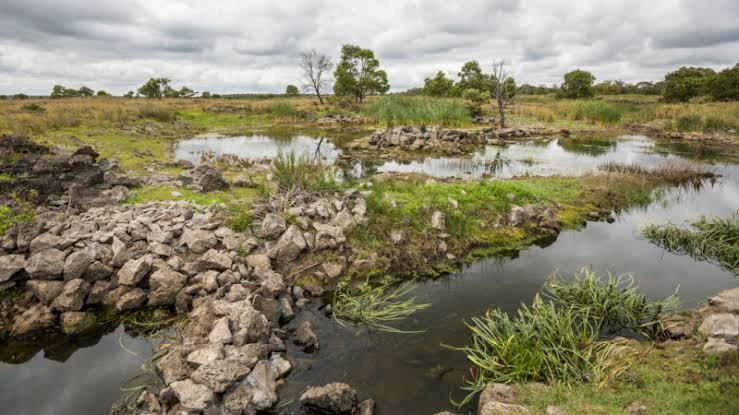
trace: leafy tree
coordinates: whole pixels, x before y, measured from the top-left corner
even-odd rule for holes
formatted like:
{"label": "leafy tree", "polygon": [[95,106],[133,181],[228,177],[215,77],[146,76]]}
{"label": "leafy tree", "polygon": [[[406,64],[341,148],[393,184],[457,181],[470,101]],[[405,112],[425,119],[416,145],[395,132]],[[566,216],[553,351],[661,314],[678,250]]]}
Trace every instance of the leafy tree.
{"label": "leafy tree", "polygon": [[175,89],[171,86],[170,85],[166,85],[163,89],[162,93],[164,97],[169,98],[176,98],[180,96],[179,91]]}
{"label": "leafy tree", "polygon": [[386,71],[379,69],[379,60],[375,58],[374,52],[368,49],[364,49],[355,45],[346,44],[342,48],[341,60],[337,67],[334,75],[335,79],[334,90],[335,95],[340,97],[351,96],[358,102],[362,102],[367,95],[381,94],[385,93],[389,90],[389,86]]}
{"label": "leafy tree", "polygon": [[99,90],[98,92],[97,90],[96,96],[102,97],[105,96],[111,96],[111,94],[103,90]]}
{"label": "leafy tree", "polygon": [[96,93],[90,88],[85,86],[81,86],[77,91],[77,95],[84,97],[89,97],[94,95]]}
{"label": "leafy tree", "polygon": [[164,91],[169,85],[170,80],[167,78],[150,78],[145,84],[138,88],[138,93],[148,98],[162,98]]}
{"label": "leafy tree", "polygon": [[287,85],[285,94],[289,97],[294,97],[299,95],[300,93],[298,87],[294,85],[290,84],[291,85]]}
{"label": "leafy tree", "polygon": [[51,98],[61,98],[67,96],[67,88],[61,85],[54,85],[52,91],[50,95]]}
{"label": "leafy tree", "polygon": [[178,96],[180,97],[189,98],[193,97],[196,93],[195,91],[185,86],[182,86],[178,92]]}
{"label": "leafy tree", "polygon": [[595,77],[589,72],[579,69],[566,73],[564,76],[564,81],[560,88],[560,96],[566,98],[570,98],[574,99],[579,98],[588,98],[594,96],[593,84]]}
{"label": "leafy tree", "polygon": [[319,53],[314,50],[301,52],[299,66],[303,72],[304,80],[303,89],[307,91],[313,90],[319,100],[320,104],[323,104],[323,99],[321,94],[321,90],[326,88],[329,83],[330,70],[334,67],[330,57],[324,54]]}
{"label": "leafy tree", "polygon": [[489,98],[490,100],[490,95],[488,91],[481,91],[477,89],[473,88],[469,88],[462,93],[462,97],[467,101],[466,105],[470,112],[470,115],[474,117],[482,115],[482,106]]}
{"label": "leafy tree", "polygon": [[134,97],[134,91],[130,90],[132,91],[128,91],[124,96],[125,97],[130,98]]}
{"label": "leafy tree", "polygon": [[708,79],[705,89],[708,94],[715,100],[720,101],[735,101],[739,100],[739,62],[734,67],[725,69]]}
{"label": "leafy tree", "polygon": [[433,78],[427,77],[424,81],[423,94],[428,96],[441,97],[451,96],[454,91],[454,83],[452,79],[447,78],[443,71],[438,71]]}
{"label": "leafy tree", "polygon": [[472,60],[465,63],[458,74],[458,80],[455,86],[457,95],[462,95],[467,89],[476,89],[479,91],[483,91],[488,90],[488,77],[483,73],[479,64],[476,60]]}
{"label": "leafy tree", "polygon": [[714,71],[708,68],[688,67],[682,67],[675,71],[665,75],[664,86],[662,93],[663,100],[667,102],[686,102],[692,98],[697,96],[704,92],[707,81],[715,75]]}
{"label": "leafy tree", "polygon": [[13,96],[13,99],[18,100],[24,100],[29,98],[28,95],[22,93],[18,93]]}
{"label": "leafy tree", "polygon": [[211,93],[209,91],[205,91],[201,93],[201,97],[206,99],[211,98]]}

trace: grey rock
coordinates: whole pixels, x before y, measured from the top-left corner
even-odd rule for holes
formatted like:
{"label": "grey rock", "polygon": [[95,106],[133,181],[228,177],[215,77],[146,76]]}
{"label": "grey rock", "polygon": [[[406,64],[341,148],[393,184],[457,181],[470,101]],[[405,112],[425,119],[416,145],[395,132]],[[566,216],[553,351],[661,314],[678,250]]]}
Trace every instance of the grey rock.
{"label": "grey rock", "polygon": [[279,323],[282,313],[282,308],[280,302],[277,300],[269,298],[266,298],[260,295],[256,295],[253,301],[254,308],[259,311],[271,322],[275,325]]}
{"label": "grey rock", "polygon": [[356,409],[353,415],[374,415],[375,405],[375,401],[372,399],[366,399],[358,404]]}
{"label": "grey rock", "polygon": [[357,392],[347,384],[343,383],[331,383],[324,386],[318,387],[309,387],[300,397],[300,403],[308,409],[323,413],[336,414],[351,414],[357,403]]}
{"label": "grey rock", "polygon": [[148,250],[152,253],[159,256],[166,257],[171,257],[174,253],[174,249],[169,245],[162,243],[158,242],[154,242],[149,244]]}
{"label": "grey rock", "polygon": [[269,409],[277,403],[278,399],[276,391],[277,386],[269,364],[267,361],[261,360],[256,365],[249,375],[244,379],[244,384],[249,387],[252,394],[252,403],[256,410],[263,411]]}
{"label": "grey rock", "polygon": [[310,321],[305,320],[299,324],[296,333],[294,340],[296,344],[301,345],[304,351],[311,352],[319,349],[319,344],[318,339],[311,325]]}
{"label": "grey rock", "polygon": [[197,262],[197,267],[199,271],[213,270],[222,271],[230,269],[232,265],[232,260],[227,254],[211,249],[210,249],[199,258]]}
{"label": "grey rock", "polygon": [[64,266],[63,273],[63,278],[68,281],[74,279],[81,278],[87,269],[93,262],[93,258],[83,251],[76,251],[67,256]]}
{"label": "grey rock", "polygon": [[224,358],[224,347],[220,344],[209,344],[188,354],[186,360],[190,363],[197,365],[201,365],[211,363]]}
{"label": "grey rock", "polygon": [[32,279],[43,279],[48,280],[59,279],[62,274],[66,257],[65,253],[57,249],[50,249],[34,254],[25,262],[25,269]]}
{"label": "grey rock", "polygon": [[509,212],[508,217],[508,222],[513,226],[520,226],[528,219],[528,215],[526,210],[519,206],[513,206]]}
{"label": "grey rock", "polygon": [[25,257],[22,255],[7,255],[3,256],[0,256],[0,283],[4,282],[8,280],[19,271],[23,270],[25,266]]}
{"label": "grey rock", "polygon": [[338,226],[345,230],[350,229],[355,223],[353,215],[347,210],[343,209],[337,213],[337,215],[329,222],[333,225]]}
{"label": "grey rock", "polygon": [[315,242],[315,250],[332,249],[337,247],[346,241],[342,228],[338,226],[336,226],[314,222],[313,226],[316,231]]}
{"label": "grey rock", "polygon": [[151,269],[153,259],[150,255],[146,255],[140,258],[127,261],[117,273],[118,283],[123,285],[136,286],[144,279]]}
{"label": "grey rock", "polygon": [[168,267],[164,267],[151,274],[149,281],[150,291],[148,297],[148,306],[168,306],[174,304],[177,294],[185,285],[187,281],[187,277],[179,272],[175,271]]}
{"label": "grey rock", "polygon": [[103,264],[99,261],[95,261],[87,267],[83,276],[86,279],[90,281],[96,281],[104,279],[110,276],[113,272],[113,268]]}
{"label": "grey rock", "polygon": [[238,360],[227,359],[223,359],[200,365],[190,376],[193,381],[206,386],[214,392],[221,393],[225,391],[230,385],[246,376],[250,371],[250,367]]}
{"label": "grey rock", "polygon": [[90,305],[94,305],[101,304],[106,295],[111,289],[113,284],[109,281],[95,281],[93,285],[86,301],[86,304]]}
{"label": "grey rock", "polygon": [[285,220],[280,216],[276,214],[272,213],[267,213],[262,221],[261,228],[261,235],[266,238],[274,238],[282,234],[287,228]]}
{"label": "grey rock", "polygon": [[75,279],[65,283],[61,292],[52,303],[52,308],[62,312],[67,311],[77,311],[81,310],[85,303],[86,298],[91,289],[91,285],[87,282],[81,279]]}
{"label": "grey rock", "polygon": [[443,232],[446,228],[446,214],[439,211],[437,211],[432,214],[431,221],[431,226],[432,228]]}
{"label": "grey rock", "polygon": [[112,246],[112,253],[113,255],[111,260],[113,267],[120,267],[127,262],[130,258],[130,254],[125,244],[118,238],[114,236]]}
{"label": "grey rock", "polygon": [[180,238],[180,244],[187,246],[189,250],[196,254],[203,253],[217,245],[218,241],[212,231],[201,230],[185,229]]}
{"label": "grey rock", "polygon": [[219,344],[223,344],[230,343],[232,339],[232,335],[231,331],[229,327],[229,321],[227,317],[222,317],[214,322],[213,328],[211,330],[208,336],[209,343]]}
{"label": "grey rock", "polygon": [[40,302],[46,305],[50,305],[55,298],[61,293],[64,283],[60,281],[29,280],[26,284],[31,290]]}
{"label": "grey rock", "polygon": [[708,305],[712,312],[728,313],[739,314],[739,287],[727,290],[726,290],[709,299]]}
{"label": "grey rock", "polygon": [[191,373],[192,369],[187,363],[181,351],[174,349],[155,362],[155,366],[165,385],[169,385],[173,382],[184,379]]}
{"label": "grey rock", "polygon": [[195,383],[190,379],[187,379],[173,382],[170,386],[183,408],[190,411],[203,411],[214,401],[215,397],[213,391],[203,385]]}
{"label": "grey rock", "polygon": [[704,353],[709,354],[719,354],[737,350],[737,346],[733,344],[728,343],[725,339],[721,338],[713,337],[709,337],[703,348]]}
{"label": "grey rock", "polygon": [[247,265],[253,268],[258,268],[271,269],[271,262],[270,258],[266,255],[262,254],[253,254],[247,256],[246,259]]}
{"label": "grey rock", "polygon": [[726,313],[715,313],[705,318],[699,328],[699,331],[704,335],[708,337],[718,337],[731,338],[739,335],[739,316],[734,314]]}
{"label": "grey rock", "polygon": [[322,264],[322,268],[328,278],[332,279],[336,278],[340,276],[343,270],[343,265],[333,262],[326,262]]}
{"label": "grey rock", "polygon": [[565,411],[555,406],[548,405],[546,409],[545,414],[546,415],[567,415],[569,414]]}
{"label": "grey rock", "polygon": [[278,264],[286,264],[296,259],[306,248],[307,244],[300,229],[296,225],[291,225],[282,235],[276,243],[274,258]]}
{"label": "grey rock", "polygon": [[115,303],[115,307],[119,312],[136,309],[142,306],[146,303],[147,297],[147,293],[142,289],[138,288],[134,288],[122,295],[120,297]]}
{"label": "grey rock", "polygon": [[256,413],[256,409],[251,404],[253,396],[252,393],[252,388],[242,382],[226,392],[223,397],[223,402],[224,406],[230,413],[239,414],[248,414],[250,415]]}
{"label": "grey rock", "polygon": [[34,238],[30,243],[30,247],[29,247],[31,254],[34,254],[45,250],[52,249],[59,249],[61,244],[61,238],[54,234],[46,232],[48,233],[43,233]]}
{"label": "grey rock", "polygon": [[54,326],[56,322],[56,318],[49,308],[41,304],[36,304],[25,311],[19,316],[15,318],[11,332],[12,336],[17,337],[22,337],[27,335],[36,331],[48,329]]}
{"label": "grey rock", "polygon": [[273,354],[269,360],[270,367],[270,371],[276,381],[286,376],[290,371],[292,367],[289,361],[284,358],[278,354]]}
{"label": "grey rock", "polygon": [[90,312],[70,311],[61,314],[60,319],[60,323],[62,332],[68,335],[77,334],[81,333],[93,327],[96,323],[96,319],[94,314]]}
{"label": "grey rock", "polygon": [[241,284],[233,284],[229,289],[226,295],[226,299],[230,302],[234,302],[243,300],[247,298],[250,293],[250,290]]}

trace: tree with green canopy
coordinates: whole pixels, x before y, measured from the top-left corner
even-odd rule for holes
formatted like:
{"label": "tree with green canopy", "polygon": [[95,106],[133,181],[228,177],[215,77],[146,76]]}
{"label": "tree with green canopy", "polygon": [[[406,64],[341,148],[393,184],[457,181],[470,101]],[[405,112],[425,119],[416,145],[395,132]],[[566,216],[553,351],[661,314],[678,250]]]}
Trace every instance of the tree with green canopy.
{"label": "tree with green canopy", "polygon": [[390,89],[386,72],[380,69],[380,65],[379,60],[375,57],[374,52],[368,49],[364,49],[356,45],[347,44],[342,47],[341,59],[336,68],[334,75],[335,80],[334,89],[335,95],[342,97],[347,96],[351,96],[358,102],[362,102],[366,96],[385,93]]}

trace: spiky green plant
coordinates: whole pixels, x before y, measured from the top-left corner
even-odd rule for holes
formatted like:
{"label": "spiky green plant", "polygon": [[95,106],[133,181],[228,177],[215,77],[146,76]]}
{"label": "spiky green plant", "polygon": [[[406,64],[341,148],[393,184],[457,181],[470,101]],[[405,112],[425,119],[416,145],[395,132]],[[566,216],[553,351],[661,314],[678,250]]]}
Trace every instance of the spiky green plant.
{"label": "spiky green plant", "polygon": [[651,224],[646,226],[641,230],[641,234],[653,243],[672,252],[687,254],[698,260],[712,261],[739,276],[739,210],[734,214],[725,218],[709,218],[703,217],[687,226],[680,226],[672,224]]}
{"label": "spiky green plant", "polygon": [[418,331],[404,331],[391,326],[390,324],[404,319],[418,311],[428,308],[430,304],[425,303],[419,304],[415,302],[415,297],[409,297],[412,286],[412,281],[398,285],[387,282],[374,286],[367,282],[354,286],[347,284],[341,284],[334,293],[332,304],[333,316],[335,320],[344,325],[347,321],[364,323],[384,331],[403,333],[413,333]]}
{"label": "spiky green plant", "polygon": [[324,164],[319,160],[311,161],[305,156],[297,157],[293,151],[285,155],[281,151],[273,161],[272,172],[281,190],[286,191],[297,189],[312,192],[335,190],[338,186],[335,176],[335,173],[331,167]]}

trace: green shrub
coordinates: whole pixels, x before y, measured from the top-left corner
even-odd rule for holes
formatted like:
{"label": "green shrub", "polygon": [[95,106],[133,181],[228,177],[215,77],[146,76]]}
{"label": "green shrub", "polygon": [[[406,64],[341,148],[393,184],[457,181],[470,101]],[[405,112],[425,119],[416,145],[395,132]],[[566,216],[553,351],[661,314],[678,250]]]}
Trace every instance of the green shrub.
{"label": "green shrub", "polygon": [[714,116],[706,116],[703,122],[702,129],[704,131],[714,132],[718,131],[722,131],[734,127],[730,123],[721,118]]}
{"label": "green shrub", "polygon": [[275,118],[292,118],[294,119],[305,118],[305,114],[300,111],[288,102],[275,102],[270,108],[270,115]]}
{"label": "green shrub", "polygon": [[148,104],[141,107],[138,112],[139,118],[147,118],[156,120],[162,122],[170,122],[175,120],[176,116],[175,112],[169,109],[164,107]]}
{"label": "green shrub", "polygon": [[591,101],[578,101],[574,106],[571,118],[578,120],[585,120],[592,123],[613,124],[621,120],[622,116],[627,111],[623,104],[618,104],[597,100],[593,100]]}
{"label": "green shrub", "polygon": [[460,126],[468,125],[471,120],[469,111],[461,100],[421,97],[399,96],[383,96],[367,105],[363,111],[365,116],[379,123],[383,123],[389,126],[398,125],[427,125]]}

